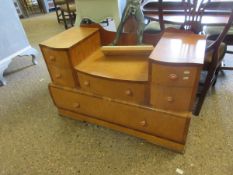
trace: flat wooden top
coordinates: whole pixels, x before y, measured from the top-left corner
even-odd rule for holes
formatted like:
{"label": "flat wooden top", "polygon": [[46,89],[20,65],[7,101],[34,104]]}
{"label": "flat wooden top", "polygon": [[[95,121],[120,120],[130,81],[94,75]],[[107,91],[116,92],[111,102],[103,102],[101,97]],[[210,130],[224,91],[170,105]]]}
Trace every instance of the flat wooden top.
{"label": "flat wooden top", "polygon": [[75,67],[76,70],[82,72],[95,76],[118,80],[133,81],[141,82],[148,81],[148,54],[144,55],[141,54],[137,55],[129,55],[125,54],[121,55],[117,54],[118,55],[105,55],[103,51],[100,49],[86,59],[82,61],[79,65]]}
{"label": "flat wooden top", "polygon": [[71,47],[83,40],[85,38],[94,33],[98,31],[98,29],[96,28],[92,28],[76,27],[72,27],[72,28],[61,33],[41,43],[40,45],[42,45],[53,48],[62,49],[66,49]]}
{"label": "flat wooden top", "polygon": [[[223,26],[227,24],[228,23],[229,15],[223,15],[217,14],[219,15],[204,15],[202,18],[201,24],[205,25],[214,26]],[[164,22],[168,24],[179,24],[177,25],[183,24],[185,20],[185,16],[181,14],[164,14],[163,17]],[[154,14],[153,12],[149,13],[146,13],[145,16],[150,19],[157,21],[159,21],[159,17],[158,14]]]}
{"label": "flat wooden top", "polygon": [[204,62],[206,43],[205,37],[201,35],[192,34],[188,33],[164,33],[161,39],[156,46],[149,57],[151,60],[164,63],[169,63],[186,64],[184,65],[193,64],[198,65],[199,63],[201,66]]}

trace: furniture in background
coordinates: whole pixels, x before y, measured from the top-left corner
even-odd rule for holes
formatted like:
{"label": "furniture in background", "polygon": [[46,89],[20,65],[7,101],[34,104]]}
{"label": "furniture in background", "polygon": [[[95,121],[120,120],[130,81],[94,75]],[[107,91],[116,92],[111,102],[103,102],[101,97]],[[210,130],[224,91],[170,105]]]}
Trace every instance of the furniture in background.
{"label": "furniture in background", "polygon": [[126,1],[128,0],[75,0],[76,2],[76,6],[78,14],[76,20],[75,25],[78,26],[79,26],[83,18],[88,18],[93,21],[97,23],[99,23],[108,18],[113,18],[113,19],[117,28],[120,22],[121,16],[121,15],[126,4]]}
{"label": "furniture in background", "polygon": [[[178,24],[168,23],[166,21],[166,19],[164,19],[165,14],[168,15],[174,15],[174,14],[182,16],[185,18],[188,12],[189,8],[193,7],[194,5],[191,1],[185,0],[157,0],[159,1],[153,0],[147,0],[149,1],[145,1],[142,5],[142,9],[145,16],[148,20],[148,24],[145,28],[145,32],[154,33],[162,32],[164,29],[170,27],[178,29],[181,28],[181,24],[185,23],[183,22]],[[150,17],[154,15],[158,18],[156,20],[152,17]]]}
{"label": "furniture in background", "polygon": [[65,2],[64,4],[60,5],[61,14],[62,18],[62,20],[64,23],[65,28],[66,30],[69,26],[70,25],[71,27],[74,26],[75,21],[76,17],[76,9],[75,0],[64,0]]}
{"label": "furniture in background", "polygon": [[62,16],[60,6],[61,5],[65,4],[65,0],[53,0],[55,12],[56,12],[57,20],[59,24],[62,20]]}
{"label": "furniture in background", "polygon": [[[164,24],[168,22],[176,24],[182,24],[181,29],[192,32],[197,33],[203,32],[203,25],[205,24],[218,25],[222,25],[226,27],[222,27],[223,31],[224,31],[221,35],[221,37],[215,37],[214,40],[216,41],[208,41],[208,47],[206,48],[206,52],[205,65],[203,71],[203,75],[207,75],[202,78],[202,82],[200,84],[198,96],[196,104],[193,110],[193,115],[199,115],[200,111],[206,95],[210,87],[216,83],[218,73],[221,67],[220,66],[226,50],[226,45],[220,42],[224,39],[227,41],[228,38],[224,38],[226,34],[225,32],[230,27],[232,22],[231,19],[229,21],[229,13],[221,14],[223,13],[213,15],[212,13],[210,17],[210,11],[205,17],[205,11],[210,1],[202,1],[192,7],[193,6],[188,6],[188,8],[183,15],[171,14],[167,14],[163,12],[164,8],[163,9],[164,4],[162,0],[160,0],[157,2],[159,10],[158,11],[159,14],[146,14],[153,19],[158,18],[155,20],[159,21],[160,25],[165,29]],[[227,7],[231,11],[233,6]],[[164,21],[166,15],[169,17]],[[209,20],[211,16],[212,20]]]}
{"label": "furniture in background", "polygon": [[27,17],[31,15],[40,13],[44,13],[43,5],[40,0],[19,0],[20,3],[23,9],[25,16]]}
{"label": "furniture in background", "polygon": [[[102,44],[109,45],[114,39],[115,33],[98,28],[74,27],[40,44],[41,49],[52,81],[49,85],[50,93],[54,102],[58,109],[60,115],[93,123],[117,130],[142,138],[151,142],[176,151],[183,152],[190,121],[192,107],[196,94],[200,72],[204,61],[205,46],[206,42],[203,36],[194,34],[165,32],[155,48],[151,45],[130,46],[133,37],[129,34],[123,34],[119,41],[129,46],[102,46]],[[147,42],[148,38],[144,38],[145,45],[152,42]],[[136,42],[136,36],[134,36],[134,42]]]}
{"label": "furniture in background", "polygon": [[203,70],[207,72],[207,74],[204,80],[203,87],[202,85],[202,89],[200,92],[199,98],[198,98],[196,107],[194,109],[194,115],[199,115],[200,111],[204,101],[206,95],[210,87],[216,83],[218,74],[222,64],[223,58],[225,54],[226,50],[226,46],[223,42],[226,35],[232,24],[233,20],[233,7],[232,5],[231,13],[229,17],[228,23],[225,26],[222,31],[218,36],[215,41],[208,40],[207,44],[205,60],[204,68]]}
{"label": "furniture in background", "polygon": [[19,17],[21,18],[24,17],[24,12],[23,12],[21,4],[20,5],[19,0],[13,0],[13,2]]}
{"label": "furniture in background", "polygon": [[44,12],[48,13],[54,9],[55,7],[53,0],[39,0],[43,7]]}
{"label": "furniture in background", "polygon": [[[210,2],[209,0],[206,10],[210,12],[208,13],[222,14],[226,15],[230,12],[233,5],[233,1],[231,0],[211,0]],[[205,34],[207,35],[209,40],[216,40],[224,28],[224,26],[220,26],[217,25],[213,26],[205,26],[204,29]],[[226,36],[223,41],[227,46],[233,46],[233,27],[231,27],[228,32]],[[231,67],[225,64],[224,59],[221,68],[221,70],[233,70],[233,67]],[[233,51],[232,51],[228,49],[227,48],[226,53],[233,54]]]}
{"label": "furniture in background", "polygon": [[14,57],[19,56],[27,55],[31,55],[32,57],[33,64],[37,64],[36,60],[38,53],[35,49],[31,47],[29,43],[26,35],[19,19],[18,15],[14,6],[13,1],[6,0],[2,0],[1,2],[0,9],[0,19],[1,23],[0,28],[1,33],[0,34],[0,84],[4,85],[7,83],[6,82],[3,77],[3,74]]}
{"label": "furniture in background", "polygon": [[[194,115],[199,115],[201,109],[206,95],[210,87],[214,85],[216,83],[219,70],[220,70],[222,61],[224,56],[225,56],[226,46],[224,43],[222,43],[226,35],[232,24],[233,20],[233,6],[231,6],[230,10],[232,11],[231,12],[228,16],[228,21],[223,29],[215,41],[207,40],[207,44],[205,56],[205,60],[203,70],[203,72],[206,72],[206,76],[202,79],[204,80],[202,84],[200,84],[200,92],[198,95],[197,102],[193,112]],[[197,33],[199,33],[203,31],[202,24],[202,17],[209,2],[201,1],[198,6],[194,12],[190,11],[191,16],[190,16],[187,21],[186,19],[183,27],[183,30],[188,30]]]}

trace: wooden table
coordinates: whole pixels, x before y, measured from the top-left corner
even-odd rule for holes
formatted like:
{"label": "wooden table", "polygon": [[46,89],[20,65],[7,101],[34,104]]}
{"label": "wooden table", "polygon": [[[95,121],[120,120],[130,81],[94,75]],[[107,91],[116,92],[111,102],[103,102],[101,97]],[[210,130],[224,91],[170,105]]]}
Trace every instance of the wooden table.
{"label": "wooden table", "polygon": [[233,5],[233,0],[211,0],[211,2],[207,4],[209,5],[206,6],[206,9],[210,9],[217,10],[215,9],[220,10],[229,10]]}
{"label": "wooden table", "polygon": [[[233,0],[211,0],[211,1],[206,7],[206,12],[202,19],[202,24],[205,25],[224,26],[228,21],[228,16],[226,13],[230,10],[233,5]],[[176,24],[180,24],[184,23],[184,11],[182,12],[178,6],[176,9],[173,9],[168,12],[164,13],[163,19],[165,23]],[[149,0],[144,3],[143,8],[144,16],[152,20],[159,21],[158,12],[158,1],[156,0]],[[180,2],[181,4],[181,0],[165,0],[162,2],[169,3],[177,3],[177,7]],[[149,5],[151,2],[151,6]]]}
{"label": "wooden table", "polygon": [[[206,15],[202,17],[202,24],[205,25],[222,26],[226,25],[226,24],[228,21],[228,16],[226,15]],[[170,14],[164,14],[163,17],[164,22],[170,24],[183,24],[185,19],[184,15]],[[149,14],[145,14],[145,17],[152,20],[159,21],[159,18],[157,14],[152,14],[153,13]]]}

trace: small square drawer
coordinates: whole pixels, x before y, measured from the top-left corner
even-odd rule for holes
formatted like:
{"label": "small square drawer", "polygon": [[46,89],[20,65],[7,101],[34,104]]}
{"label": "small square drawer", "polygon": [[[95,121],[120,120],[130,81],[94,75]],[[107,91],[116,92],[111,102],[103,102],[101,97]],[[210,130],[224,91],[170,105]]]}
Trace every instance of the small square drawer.
{"label": "small square drawer", "polygon": [[78,73],[77,72],[78,76],[79,83],[82,89],[86,91],[91,92],[95,94],[116,99],[128,101],[139,104],[145,104],[146,83],[141,83],[129,81],[123,81],[112,79],[105,78],[91,75],[79,72]]}
{"label": "small square drawer", "polygon": [[52,49],[46,47],[42,47],[42,51],[46,62],[49,68],[51,65],[54,66],[61,68],[70,68],[71,66],[69,62],[68,55],[69,54],[65,51]]}
{"label": "small square drawer", "polygon": [[75,83],[72,71],[69,69],[63,68],[59,68],[55,66],[50,66],[50,69],[49,70],[52,80],[55,84],[71,87],[75,87]]}
{"label": "small square drawer", "polygon": [[161,86],[154,84],[152,84],[150,92],[150,102],[153,107],[160,109],[176,111],[190,111],[192,106],[193,99],[193,93],[192,88],[178,87],[167,87]]}
{"label": "small square drawer", "polygon": [[194,86],[196,81],[197,81],[195,77],[200,77],[196,75],[199,73],[198,68],[189,66],[190,67],[184,67],[178,66],[180,67],[175,66],[171,66],[156,64],[152,64],[152,75],[151,79],[152,83],[155,83],[159,85],[173,86],[192,87]]}

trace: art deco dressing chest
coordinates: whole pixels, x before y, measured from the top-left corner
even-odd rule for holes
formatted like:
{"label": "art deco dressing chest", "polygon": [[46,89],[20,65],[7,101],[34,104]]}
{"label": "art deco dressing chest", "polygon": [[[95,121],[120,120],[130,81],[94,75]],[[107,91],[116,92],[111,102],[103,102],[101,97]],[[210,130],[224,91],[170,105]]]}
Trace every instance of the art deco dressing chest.
{"label": "art deco dressing chest", "polygon": [[164,33],[161,39],[154,49],[153,45],[135,46],[101,46],[101,40],[99,29],[95,28],[74,27],[40,44],[41,49],[52,81],[49,85],[49,90],[53,100],[58,109],[60,115],[69,117],[111,128],[131,135],[139,137],[156,144],[176,151],[183,152],[190,121],[191,114],[190,112],[194,102],[201,68],[203,64],[205,47],[205,41],[203,36],[193,34],[179,33]]}

